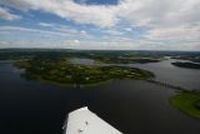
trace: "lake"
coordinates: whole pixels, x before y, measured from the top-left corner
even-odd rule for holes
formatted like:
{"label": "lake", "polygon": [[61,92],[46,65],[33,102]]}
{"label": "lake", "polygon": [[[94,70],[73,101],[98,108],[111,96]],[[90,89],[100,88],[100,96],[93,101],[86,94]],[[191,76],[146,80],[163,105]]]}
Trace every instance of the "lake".
{"label": "lake", "polygon": [[95,61],[91,59],[87,58],[70,58],[68,62],[72,64],[77,64],[90,65],[94,65],[95,63]]}
{"label": "lake", "polygon": [[169,60],[165,60],[157,63],[139,64],[135,64],[131,66],[142,68],[151,71],[155,73],[156,77],[157,80],[162,81],[169,83],[173,85],[175,85],[187,88],[189,90],[194,90],[192,89],[199,90],[200,90],[200,69],[192,69],[177,67],[171,64],[173,62],[179,62],[184,60],[180,60],[170,59]]}
{"label": "lake", "polygon": [[[0,67],[0,134],[62,134],[63,132],[62,127],[67,114],[71,111],[84,106],[88,106],[90,110],[121,131],[126,134],[146,134],[150,133],[155,134],[199,134],[200,130],[200,120],[197,120],[186,115],[170,106],[168,102],[169,97],[175,94],[174,90],[143,81],[125,80],[114,80],[111,82],[92,87],[75,88],[71,87],[59,87],[52,85],[41,83],[37,81],[28,81],[20,77],[21,70],[16,69],[10,62],[1,62]],[[155,63],[131,65],[132,66],[138,66],[154,72],[157,76],[156,79],[169,82],[173,84],[184,86],[189,89],[200,89],[199,79],[200,75],[199,70],[185,69],[176,67],[170,64],[171,60]]]}

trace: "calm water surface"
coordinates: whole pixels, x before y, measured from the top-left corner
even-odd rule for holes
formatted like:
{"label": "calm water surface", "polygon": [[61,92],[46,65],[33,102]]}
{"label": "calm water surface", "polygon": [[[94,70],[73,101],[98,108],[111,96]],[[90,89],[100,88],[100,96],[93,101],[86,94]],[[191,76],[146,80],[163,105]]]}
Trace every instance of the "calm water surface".
{"label": "calm water surface", "polygon": [[72,58],[68,60],[70,61],[69,62],[73,64],[79,64],[90,65],[94,65],[95,63],[96,62],[92,59],[86,58]]}
{"label": "calm water surface", "polygon": [[157,80],[169,83],[173,85],[175,85],[183,87],[188,89],[189,90],[194,90],[192,89],[200,90],[200,69],[191,69],[178,67],[171,64],[173,62],[180,61],[182,60],[177,60],[172,59],[168,60],[165,60],[161,62],[155,63],[142,64],[138,64],[132,65],[138,67],[151,71],[155,73],[156,77]]}
{"label": "calm water surface", "polygon": [[[86,105],[89,106],[90,110],[98,114],[102,118],[114,126],[125,134],[146,134],[150,133],[155,134],[200,134],[200,121],[187,116],[184,114],[171,107],[168,102],[168,97],[175,95],[174,90],[162,87],[149,83],[141,81],[123,80],[116,80],[112,82],[94,87],[86,87],[79,89],[69,88],[71,87],[64,88],[53,86],[54,85],[43,84],[36,81],[28,81],[20,77],[20,71],[13,67],[11,63],[0,63],[0,134],[63,134],[62,126],[68,112]],[[173,78],[181,84],[194,88],[198,88],[200,87],[198,83],[194,84],[189,84],[193,79],[198,77],[200,73],[195,73],[190,70],[182,70],[181,68],[177,68],[178,72],[170,72],[175,69],[169,65],[169,67],[166,66],[165,63],[156,63],[146,64],[148,69],[159,71],[155,72],[159,79],[164,79],[169,80]],[[187,74],[192,77],[180,77]],[[172,77],[169,72],[174,75],[179,75],[176,77]],[[168,72],[163,73],[164,70]],[[186,74],[182,74],[183,71]],[[158,73],[160,70],[161,74]]]}

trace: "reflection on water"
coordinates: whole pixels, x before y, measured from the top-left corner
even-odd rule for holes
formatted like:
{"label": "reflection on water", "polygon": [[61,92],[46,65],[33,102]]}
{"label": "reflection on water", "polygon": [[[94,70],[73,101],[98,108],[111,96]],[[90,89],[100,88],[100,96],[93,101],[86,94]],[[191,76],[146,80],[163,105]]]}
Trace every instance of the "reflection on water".
{"label": "reflection on water", "polygon": [[[0,69],[0,86],[1,84],[0,93],[0,133],[5,134],[33,134],[37,133],[50,134],[62,134],[63,130],[61,129],[67,113],[77,108],[88,105],[90,110],[96,113],[105,120],[126,134],[146,134],[150,133],[155,134],[199,134],[200,130],[200,121],[187,116],[186,115],[171,107],[168,102],[168,97],[174,94],[173,90],[142,81],[124,80],[118,80],[105,84],[93,87],[86,87],[79,89],[73,89],[72,87],[62,88],[50,85],[40,83],[36,81],[27,81],[20,77],[20,72],[16,71],[14,67],[10,64],[1,64]],[[175,67],[168,64],[169,61],[165,61],[161,63],[152,63],[147,65],[148,69],[158,68],[156,73],[161,72],[158,76],[158,78],[170,78],[171,75],[166,72],[162,72],[168,68],[169,68],[168,72],[173,73]],[[190,74],[192,79],[197,77],[198,73],[193,73],[189,70],[184,70],[185,74]],[[177,80],[184,74],[178,74],[182,68],[176,68],[177,77],[171,77]],[[168,75],[161,77],[161,74],[166,74]],[[189,80],[189,77],[182,77],[184,78]],[[185,80],[179,80],[180,82]],[[188,87],[191,84],[187,84]]]}

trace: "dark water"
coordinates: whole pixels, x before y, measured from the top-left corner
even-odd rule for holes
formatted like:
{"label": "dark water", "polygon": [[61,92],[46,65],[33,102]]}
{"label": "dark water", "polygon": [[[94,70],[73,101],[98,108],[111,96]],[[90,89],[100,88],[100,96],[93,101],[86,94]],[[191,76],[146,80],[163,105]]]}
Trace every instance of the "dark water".
{"label": "dark water", "polygon": [[150,134],[148,133],[157,134],[200,134],[200,121],[192,118],[178,111],[170,106],[168,102],[168,97],[175,94],[173,90],[142,81],[118,80],[105,84],[94,87],[87,87],[79,89],[59,87],[40,83],[35,81],[27,81],[20,77],[20,71],[16,69],[10,63],[1,63],[0,66],[0,134],[63,134],[62,126],[67,113],[77,108],[88,105],[90,110],[98,114],[102,118],[114,126],[125,134]]}

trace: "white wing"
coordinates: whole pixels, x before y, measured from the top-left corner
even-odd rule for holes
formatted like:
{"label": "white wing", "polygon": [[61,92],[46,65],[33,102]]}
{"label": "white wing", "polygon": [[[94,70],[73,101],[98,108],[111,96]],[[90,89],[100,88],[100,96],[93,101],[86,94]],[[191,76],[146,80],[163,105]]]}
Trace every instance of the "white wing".
{"label": "white wing", "polygon": [[69,113],[67,122],[66,126],[66,130],[65,134],[122,134],[122,133],[103,120],[95,114],[88,109],[87,107],[84,107]]}

